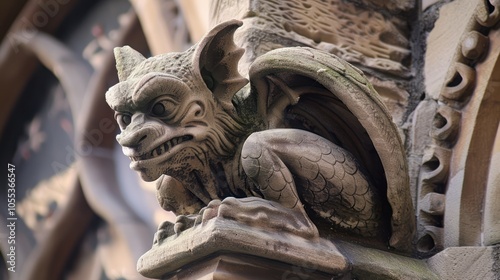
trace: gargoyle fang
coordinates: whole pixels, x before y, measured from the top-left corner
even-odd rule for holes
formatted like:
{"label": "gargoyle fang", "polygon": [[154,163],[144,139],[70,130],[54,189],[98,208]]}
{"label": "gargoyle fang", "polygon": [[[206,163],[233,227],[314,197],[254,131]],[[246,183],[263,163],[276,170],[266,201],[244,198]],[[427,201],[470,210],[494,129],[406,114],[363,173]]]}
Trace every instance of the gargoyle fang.
{"label": "gargoyle fang", "polygon": [[145,160],[157,157],[167,152],[175,146],[179,144],[193,139],[193,136],[189,135],[183,135],[185,136],[176,137],[169,140],[156,147],[149,152],[144,154],[140,156],[132,156],[129,158],[133,161]]}

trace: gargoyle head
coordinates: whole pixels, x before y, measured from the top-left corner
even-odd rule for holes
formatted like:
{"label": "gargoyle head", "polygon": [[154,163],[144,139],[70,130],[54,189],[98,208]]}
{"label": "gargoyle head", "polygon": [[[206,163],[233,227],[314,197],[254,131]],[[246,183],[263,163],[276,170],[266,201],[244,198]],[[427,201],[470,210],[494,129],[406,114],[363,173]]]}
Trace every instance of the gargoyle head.
{"label": "gargoyle head", "polygon": [[237,64],[244,51],[233,43],[233,33],[242,23],[238,21],[230,21],[217,26],[198,44],[184,52],[164,54],[146,59],[138,52],[127,46],[115,49],[119,80],[118,84],[110,88],[106,95],[106,101],[115,112],[115,117],[122,131],[116,137],[125,155],[131,159],[130,167],[139,172],[144,180],[151,181],[156,179],[162,174],[177,175],[193,164],[193,159],[211,156],[228,156],[234,153],[237,140],[234,136],[241,132],[242,128],[238,121],[231,101],[235,93],[249,82],[237,72]]}

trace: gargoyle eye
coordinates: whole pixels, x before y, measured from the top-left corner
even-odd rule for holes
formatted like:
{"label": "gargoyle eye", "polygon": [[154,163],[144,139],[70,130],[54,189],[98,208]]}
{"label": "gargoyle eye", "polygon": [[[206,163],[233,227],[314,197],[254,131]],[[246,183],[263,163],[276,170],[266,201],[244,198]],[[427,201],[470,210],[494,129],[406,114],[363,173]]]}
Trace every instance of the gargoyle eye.
{"label": "gargoyle eye", "polygon": [[176,107],[176,103],[175,102],[170,100],[171,99],[164,99],[155,103],[151,108],[151,114],[156,117],[168,117],[174,112]]}
{"label": "gargoyle eye", "polygon": [[161,116],[164,115],[166,110],[164,105],[160,102],[157,102],[153,107],[151,112],[155,115],[157,116]]}
{"label": "gargoyle eye", "polygon": [[127,114],[119,113],[115,113],[115,118],[121,128],[123,129],[128,125],[131,123],[131,115]]}

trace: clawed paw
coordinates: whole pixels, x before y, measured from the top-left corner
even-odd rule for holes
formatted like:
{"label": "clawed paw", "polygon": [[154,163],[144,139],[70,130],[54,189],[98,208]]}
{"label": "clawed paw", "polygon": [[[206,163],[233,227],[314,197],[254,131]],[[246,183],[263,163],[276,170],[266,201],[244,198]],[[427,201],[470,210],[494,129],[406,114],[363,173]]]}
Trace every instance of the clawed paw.
{"label": "clawed paw", "polygon": [[218,212],[219,208],[222,203],[220,200],[216,199],[217,200],[212,200],[206,207],[202,208],[199,212],[199,219],[200,219],[197,224],[208,221],[209,220],[218,216]]}
{"label": "clawed paw", "polygon": [[158,229],[154,236],[153,245],[160,243],[165,239],[173,235],[178,235],[182,232],[192,227],[197,224],[197,220],[199,220],[199,215],[181,215],[177,216],[175,222],[173,223],[169,221],[165,221],[159,225]]}
{"label": "clawed paw", "polygon": [[185,230],[190,228],[194,226],[196,221],[197,220],[199,215],[194,214],[192,215],[181,215],[177,216],[175,221],[174,228],[174,233],[177,235],[184,231]]}
{"label": "clawed paw", "polygon": [[160,243],[165,239],[170,236],[174,234],[174,224],[169,221],[163,221],[159,226],[156,233],[154,234],[153,245],[159,244]]}
{"label": "clawed paw", "polygon": [[220,218],[230,220],[268,232],[272,231],[287,232],[308,239],[320,238],[317,228],[311,221],[301,206],[293,209],[287,208],[276,202],[256,197],[238,198],[229,197],[221,201],[219,200],[213,200],[205,207],[200,210],[198,214],[188,215],[178,215],[174,223],[166,221],[160,225],[154,239],[154,244],[160,243],[169,236],[178,235],[184,231],[206,222],[214,218]]}
{"label": "clawed paw", "polygon": [[205,207],[200,210],[198,214],[186,215],[178,215],[173,223],[169,221],[165,221],[160,224],[157,231],[154,236],[153,245],[160,243],[167,238],[174,235],[178,235],[186,230],[196,226],[202,223],[218,216],[218,209],[221,204],[221,200],[213,200]]}

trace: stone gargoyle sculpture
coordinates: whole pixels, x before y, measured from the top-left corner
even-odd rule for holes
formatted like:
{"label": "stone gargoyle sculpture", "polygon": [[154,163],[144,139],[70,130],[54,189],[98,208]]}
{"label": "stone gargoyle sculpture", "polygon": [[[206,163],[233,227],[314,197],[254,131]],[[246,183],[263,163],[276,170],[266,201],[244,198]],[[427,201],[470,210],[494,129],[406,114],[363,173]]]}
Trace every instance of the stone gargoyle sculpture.
{"label": "stone gargoyle sculpture", "polygon": [[[401,251],[409,250],[413,231],[413,211],[408,184],[408,174],[402,142],[395,127],[373,88],[361,72],[333,55],[305,47],[287,48],[271,51],[257,58],[249,69],[249,81],[240,75],[237,68],[244,51],[233,42],[233,35],[242,22],[230,21],[215,27],[201,42],[184,52],[159,55],[147,59],[128,46],[115,49],[119,82],[106,93],[107,102],[114,112],[121,131],[117,137],[125,155],[131,159],[131,166],[146,181],[158,180],[158,196],[161,206],[180,215],[174,225],[160,227],[164,234],[171,235],[214,215],[250,223],[262,218],[264,226],[289,231],[306,238],[334,235],[376,239]],[[252,211],[260,211],[264,208],[284,215],[281,219],[271,215],[253,215]]]}

